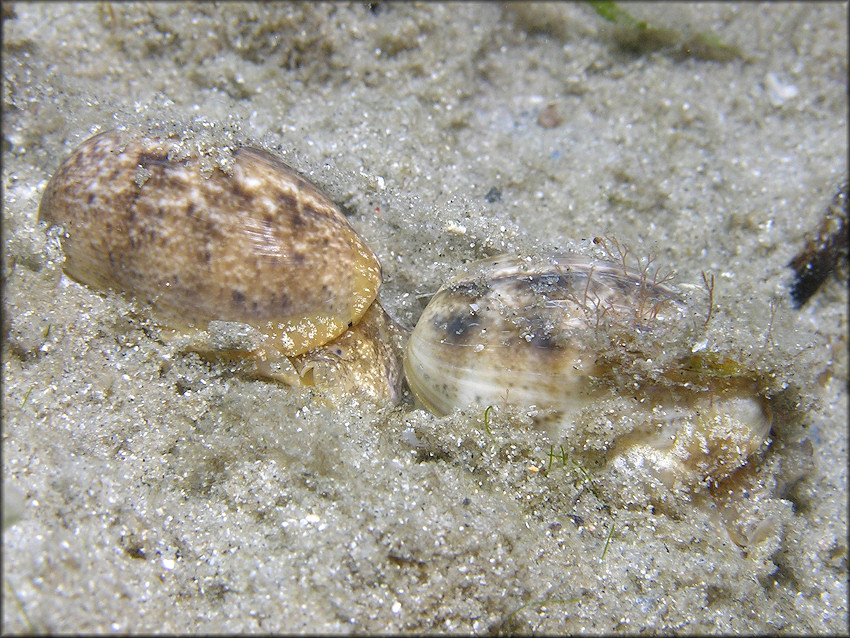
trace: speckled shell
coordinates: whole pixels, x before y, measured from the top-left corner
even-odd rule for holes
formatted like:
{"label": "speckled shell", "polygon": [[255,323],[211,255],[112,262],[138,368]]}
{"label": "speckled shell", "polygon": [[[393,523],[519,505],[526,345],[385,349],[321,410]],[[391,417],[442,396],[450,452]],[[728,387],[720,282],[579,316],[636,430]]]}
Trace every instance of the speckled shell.
{"label": "speckled shell", "polygon": [[63,163],[48,184],[39,209],[40,219],[63,227],[62,244],[67,275],[97,289],[111,289],[152,304],[156,315],[169,327],[205,329],[209,321],[242,322],[257,328],[283,355],[292,356],[309,351],[337,337],[359,320],[375,299],[381,280],[380,262],[346,220],[337,206],[313,185],[269,152],[245,146],[233,150],[232,171],[213,170],[205,175],[199,158],[171,159],[177,140],[136,136],[111,131],[88,139]]}
{"label": "speckled shell", "polygon": [[579,335],[603,313],[632,316],[636,311],[645,329],[681,319],[685,308],[673,289],[645,281],[640,275],[611,262],[564,255],[526,261],[514,256],[503,256],[471,264],[466,272],[441,288],[428,303],[411,336],[405,352],[404,367],[410,388],[425,406],[439,415],[472,403],[495,404],[507,401],[521,405],[570,409],[581,407],[588,398],[591,378],[603,374],[597,368],[595,353],[586,349]]}
{"label": "speckled shell", "polygon": [[[623,480],[659,481],[669,488],[684,485],[691,488],[722,480],[744,464],[764,443],[773,421],[767,401],[758,393],[758,382],[744,374],[723,374],[725,362],[700,373],[691,357],[675,361],[672,369],[660,369],[654,377],[638,379],[612,373],[612,366],[626,364],[622,358],[607,356],[597,348],[606,348],[606,340],[594,338],[601,324],[616,327],[617,345],[607,344],[620,357],[647,360],[642,347],[669,334],[676,323],[692,320],[692,311],[675,289],[648,280],[646,276],[615,263],[576,256],[551,256],[532,259],[503,256],[470,264],[464,273],[439,289],[423,312],[406,346],[404,368],[410,388],[427,408],[439,415],[473,404],[536,408],[537,420],[554,440],[565,440],[570,449],[581,451],[588,445],[605,451],[612,468],[625,473]],[[617,407],[602,419],[618,419],[619,423],[597,428],[594,411],[583,408],[613,402]],[[626,377],[626,388],[612,381]]]}

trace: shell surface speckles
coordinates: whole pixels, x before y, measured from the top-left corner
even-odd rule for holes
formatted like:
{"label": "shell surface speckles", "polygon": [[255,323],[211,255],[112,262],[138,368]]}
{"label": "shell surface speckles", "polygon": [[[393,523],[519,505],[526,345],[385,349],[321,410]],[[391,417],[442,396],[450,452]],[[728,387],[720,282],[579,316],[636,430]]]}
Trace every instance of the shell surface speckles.
{"label": "shell surface speckles", "polygon": [[429,409],[441,415],[470,403],[495,404],[507,400],[520,405],[555,406],[567,410],[583,406],[591,389],[590,378],[604,375],[596,363],[596,354],[585,347],[581,336],[598,317],[607,315],[633,317],[647,328],[678,320],[683,315],[683,304],[674,291],[663,285],[648,283],[644,278],[613,263],[573,256],[554,256],[530,262],[513,256],[503,256],[469,265],[468,272],[442,287],[429,302],[410,338],[405,354],[404,368],[412,391]]}
{"label": "shell surface speckles", "polygon": [[205,175],[199,158],[171,159],[176,139],[135,137],[113,131],[88,139],[67,159],[51,179],[39,208],[40,219],[63,227],[62,246],[66,256],[65,271],[76,280],[99,289],[111,289],[152,304],[156,315],[172,328],[205,328],[210,321],[240,322],[256,327],[279,352],[290,357],[323,345],[357,322],[375,300],[381,280],[380,262],[344,218],[338,207],[315,187],[274,156],[257,148],[241,147],[233,151],[232,171],[215,169]]}
{"label": "shell surface speckles", "polygon": [[688,349],[677,343],[693,324],[693,311],[675,289],[616,263],[575,256],[554,256],[524,260],[517,257],[503,256],[470,264],[465,273],[441,288],[427,305],[411,336],[405,352],[404,366],[410,388],[424,405],[439,415],[473,404],[479,407],[509,405],[534,409],[535,418],[555,441],[563,441],[571,453],[603,454],[614,469],[625,468],[633,478],[640,472],[668,487],[683,485],[694,487],[725,478],[762,447],[771,427],[770,408],[758,392],[758,383],[744,374],[725,374],[726,364],[705,357],[702,371]]}

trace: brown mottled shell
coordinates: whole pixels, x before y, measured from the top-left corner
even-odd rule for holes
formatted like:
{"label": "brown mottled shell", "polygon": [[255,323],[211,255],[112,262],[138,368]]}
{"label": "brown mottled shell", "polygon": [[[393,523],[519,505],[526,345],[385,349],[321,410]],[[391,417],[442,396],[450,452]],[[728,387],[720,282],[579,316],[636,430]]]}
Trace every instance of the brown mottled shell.
{"label": "brown mottled shell", "polygon": [[[598,447],[608,448],[611,466],[634,478],[641,472],[670,486],[680,483],[695,487],[726,478],[762,447],[772,424],[772,412],[765,399],[758,394],[758,384],[746,376],[719,374],[708,382],[692,383],[700,376],[687,370],[687,362],[678,362],[679,369],[659,371],[661,376],[677,372],[664,382],[632,379],[626,388],[597,382],[602,379],[615,379],[611,366],[625,364],[621,359],[606,357],[594,332],[605,324],[616,327],[615,333],[626,345],[621,354],[639,360],[647,356],[640,346],[668,333],[675,324],[691,319],[689,307],[675,289],[647,279],[647,275],[616,263],[577,256],[554,255],[525,260],[515,256],[502,256],[470,264],[464,273],[443,286],[428,303],[409,339],[404,356],[405,377],[417,398],[438,416],[469,405],[534,407],[555,441],[566,439],[573,450],[583,450],[591,438]],[[588,407],[621,395],[630,397],[626,404],[633,431],[622,430],[608,439],[609,426],[597,431],[588,429]]]}
{"label": "brown mottled shell", "polygon": [[573,409],[587,400],[591,378],[605,375],[597,367],[597,353],[585,347],[582,337],[600,316],[623,315],[650,328],[680,319],[684,305],[673,289],[651,282],[618,264],[576,256],[556,255],[530,261],[506,255],[469,264],[466,272],[445,285],[431,299],[411,335],[405,352],[404,367],[411,390],[432,411],[440,415],[475,402],[485,405],[502,403],[509,399],[512,403]]}
{"label": "brown mottled shell", "polygon": [[66,274],[97,289],[111,289],[148,303],[170,328],[206,328],[209,321],[241,322],[257,328],[283,355],[294,356],[328,343],[358,321],[376,298],[381,279],[380,262],[335,206],[321,191],[272,154],[258,148],[244,147],[234,149],[232,171],[202,172],[200,158],[171,159],[176,139],[139,137],[111,131],[89,139],[74,151],[51,179],[39,207],[40,219],[62,227]]}

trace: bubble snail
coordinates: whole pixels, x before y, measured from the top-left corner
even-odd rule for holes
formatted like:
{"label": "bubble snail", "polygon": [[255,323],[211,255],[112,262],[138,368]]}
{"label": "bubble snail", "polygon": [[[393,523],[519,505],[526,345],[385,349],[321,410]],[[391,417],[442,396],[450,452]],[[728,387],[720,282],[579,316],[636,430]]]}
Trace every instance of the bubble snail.
{"label": "bubble snail", "polygon": [[[114,291],[148,305],[158,324],[177,333],[206,331],[210,351],[252,361],[258,375],[292,384],[342,387],[391,404],[400,400],[402,377],[400,332],[376,300],[381,281],[379,260],[327,196],[270,152],[247,146],[234,148],[228,165],[206,170],[198,154],[182,153],[176,138],[111,131],[87,139],[62,164],[49,181],[39,207],[39,219],[60,228],[66,275],[94,289]],[[475,404],[483,407],[506,403],[534,410],[553,438],[581,436],[576,425],[583,410],[601,400],[625,394],[635,398],[631,418],[636,425],[610,443],[616,463],[646,465],[665,485],[708,483],[726,478],[765,445],[771,425],[771,408],[756,377],[712,356],[665,358],[667,348],[692,312],[677,289],[617,262],[578,255],[553,255],[530,259],[505,255],[472,263],[433,296],[410,335],[403,356],[404,375],[417,400],[438,416]]]}
{"label": "bubble snail", "polygon": [[501,256],[476,262],[434,294],[408,340],[403,367],[410,387],[423,404],[438,415],[469,405],[512,405],[535,408],[536,420],[549,428],[551,440],[571,439],[580,442],[586,435],[580,424],[583,411],[613,397],[631,397],[626,412],[634,428],[608,441],[618,462],[645,466],[668,487],[715,483],[731,474],[764,445],[773,418],[757,377],[709,354],[664,361],[665,355],[689,324],[692,311],[675,290],[619,263],[573,255],[552,255],[535,258]]}
{"label": "bubble snail", "polygon": [[262,149],[242,146],[233,150],[229,169],[205,171],[198,154],[180,157],[177,138],[136,136],[119,132],[106,132],[86,140],[66,159],[48,183],[39,208],[39,218],[62,229],[61,242],[65,257],[64,270],[70,277],[97,290],[111,290],[150,305],[155,319],[167,328],[182,334],[206,329],[210,334],[210,350],[254,361],[258,375],[294,384],[335,383],[358,389],[375,398],[396,401],[402,384],[393,324],[375,301],[381,281],[381,268],[377,258],[327,196],[275,156]]}

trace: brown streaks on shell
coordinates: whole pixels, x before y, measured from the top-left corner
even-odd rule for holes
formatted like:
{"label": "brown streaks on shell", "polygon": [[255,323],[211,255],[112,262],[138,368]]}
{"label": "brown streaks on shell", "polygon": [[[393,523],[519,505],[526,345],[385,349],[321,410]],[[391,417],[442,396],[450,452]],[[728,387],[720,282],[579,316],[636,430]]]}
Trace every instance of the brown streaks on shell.
{"label": "brown streaks on shell", "polygon": [[230,172],[215,169],[205,176],[199,158],[171,159],[177,140],[134,136],[110,131],[86,140],[62,165],[50,181],[39,208],[40,219],[63,227],[62,245],[66,256],[65,270],[72,278],[98,289],[111,289],[152,304],[155,312],[172,328],[205,328],[210,320],[246,323],[256,328],[285,356],[299,355],[331,340],[359,321],[376,297],[381,280],[380,263],[331,200],[284,163],[264,150],[248,147],[235,148]]}
{"label": "brown streaks on shell", "polygon": [[443,415],[458,407],[475,402],[496,404],[509,395],[512,401],[537,405],[567,405],[573,408],[587,400],[591,378],[605,375],[597,366],[597,353],[585,347],[584,333],[598,317],[622,316],[649,329],[678,320],[684,307],[676,293],[665,286],[644,281],[640,276],[610,262],[574,256],[552,256],[530,261],[507,255],[470,264],[467,271],[438,290],[420,317],[406,348],[404,365],[408,380],[416,396],[432,411]]}
{"label": "brown streaks on shell", "polygon": [[609,468],[630,480],[657,481],[669,488],[682,484],[694,489],[725,479],[762,448],[772,424],[772,412],[755,379],[743,372],[728,372],[725,363],[705,356],[701,371],[692,357],[672,360],[648,374],[637,375],[643,364],[660,365],[653,360],[678,325],[691,322],[693,311],[675,289],[622,264],[574,255],[551,255],[528,259],[507,255],[475,262],[436,293],[421,315],[405,349],[404,367],[408,383],[419,401],[438,416],[476,404],[483,414],[488,406],[512,405],[529,410],[538,424],[547,430],[552,443],[560,442],[576,456],[601,450]]}

